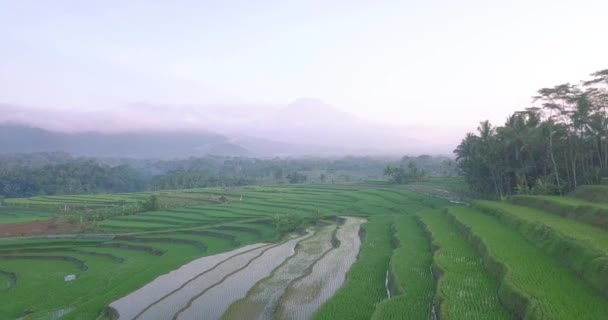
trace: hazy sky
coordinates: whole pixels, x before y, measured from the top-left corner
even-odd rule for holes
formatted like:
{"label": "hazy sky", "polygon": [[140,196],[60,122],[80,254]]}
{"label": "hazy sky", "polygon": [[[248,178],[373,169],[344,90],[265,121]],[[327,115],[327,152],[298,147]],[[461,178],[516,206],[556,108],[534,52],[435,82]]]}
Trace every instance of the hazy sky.
{"label": "hazy sky", "polygon": [[531,97],[540,87],[581,80],[593,71],[608,68],[608,44],[606,40],[608,0],[532,0],[490,1],[486,0],[374,1],[285,1],[59,1],[0,0],[0,102],[59,109],[96,109],[139,102],[166,104],[242,103],[284,105],[299,97],[316,97],[363,118],[402,124],[437,124],[469,127],[486,118],[502,122],[508,113],[527,106]]}

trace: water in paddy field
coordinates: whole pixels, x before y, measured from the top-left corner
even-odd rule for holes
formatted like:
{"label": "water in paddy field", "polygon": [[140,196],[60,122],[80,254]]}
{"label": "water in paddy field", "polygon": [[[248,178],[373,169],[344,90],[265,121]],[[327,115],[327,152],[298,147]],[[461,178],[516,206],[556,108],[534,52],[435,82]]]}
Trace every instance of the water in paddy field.
{"label": "water in paddy field", "polygon": [[336,236],[340,243],[339,247],[331,250],[316,263],[313,266],[310,274],[293,282],[288,288],[284,296],[281,300],[279,308],[275,316],[279,319],[309,319],[318,308],[334,294],[343,285],[347,272],[355,261],[360,247],[360,239],[358,234],[361,224],[365,222],[365,219],[347,217],[344,223],[337,231]]}
{"label": "water in paddy field", "polygon": [[316,261],[332,248],[332,235],[337,225],[332,224],[323,227],[316,231],[314,235],[307,239],[302,241],[297,245],[295,254],[291,257],[283,264],[273,271],[272,275],[256,284],[248,293],[246,297],[232,304],[222,318],[227,320],[250,319],[271,319],[277,308],[280,299],[289,284],[295,279],[304,275],[307,269]]}
{"label": "water in paddy field", "polygon": [[[342,286],[347,272],[356,258],[360,247],[359,228],[364,219],[346,218],[344,224],[339,227],[333,224],[309,231],[306,235],[291,239],[279,244],[267,244],[263,243],[247,246],[233,251],[198,259],[156,279],[140,289],[110,304],[111,311],[119,319],[179,319],[183,320],[198,319],[269,319],[277,317],[281,319],[307,319]],[[339,247],[333,248],[332,241],[334,234],[341,244]]]}
{"label": "water in paddy field", "polygon": [[[243,247],[232,251],[202,258],[193,261],[165,275],[160,276],[140,289],[110,304],[110,308],[113,308],[118,314],[120,319],[133,319],[137,316],[142,319],[163,319],[159,316],[164,315],[173,318],[165,310],[170,308],[161,309],[167,304],[168,299],[173,299],[179,301],[176,290],[187,290],[188,285],[193,286],[192,282],[199,281],[195,283],[203,288],[201,283],[210,278],[211,271],[219,268],[228,261],[232,261],[238,258],[269,244],[260,243]],[[153,313],[147,308],[154,308],[158,313],[159,317],[155,317]],[[188,301],[188,296],[181,299]],[[194,289],[194,294],[199,290]]]}
{"label": "water in paddy field", "polygon": [[191,302],[191,304],[177,315],[177,319],[219,319],[232,303],[239,299],[244,298],[250,288],[254,286],[257,282],[270,275],[272,271],[280,265],[288,258],[294,254],[297,243],[310,236],[310,233],[305,236],[296,238],[288,241],[280,245],[269,248],[260,256],[250,261],[250,263],[246,268],[235,273],[218,285],[210,289],[202,295]]}
{"label": "water in paddy field", "polygon": [[183,309],[188,307],[189,303],[200,294],[216,285],[224,279],[240,269],[245,267],[251,260],[257,257],[266,250],[275,246],[262,246],[252,250],[248,251],[241,254],[235,255],[224,261],[200,276],[191,280],[187,284],[171,294],[167,296],[144,312],[138,319],[171,319]]}

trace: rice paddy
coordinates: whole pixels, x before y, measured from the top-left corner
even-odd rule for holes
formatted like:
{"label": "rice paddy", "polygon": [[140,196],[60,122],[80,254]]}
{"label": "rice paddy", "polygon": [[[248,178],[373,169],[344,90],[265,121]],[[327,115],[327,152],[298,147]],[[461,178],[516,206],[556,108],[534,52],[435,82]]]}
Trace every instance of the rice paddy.
{"label": "rice paddy", "polygon": [[[454,204],[451,191],[459,189],[462,183],[437,180],[425,186],[408,189],[384,184],[255,186],[236,188],[207,188],[155,193],[161,205],[158,211],[132,212],[128,209],[147,199],[152,193],[74,196],[49,196],[5,200],[0,212],[0,231],[8,233],[0,241],[0,319],[388,319],[503,319],[515,317],[533,319],[601,319],[608,311],[608,232],[605,228],[601,188],[591,188],[593,195],[578,191],[570,197],[514,197],[510,203],[481,201],[469,207]],[[287,232],[279,232],[275,221],[282,216],[298,217],[298,226]],[[14,229],[32,225],[49,229],[45,236]]]}
{"label": "rice paddy", "polygon": [[298,278],[289,285],[279,304],[279,308],[276,315],[277,319],[309,319],[315,311],[337,291],[342,285],[346,277],[346,274],[354,262],[359,251],[360,242],[359,235],[359,227],[366,220],[355,218],[345,218],[345,221],[338,227],[335,238],[339,245],[335,249],[330,250],[312,265],[309,273]]}
{"label": "rice paddy", "polygon": [[271,275],[257,283],[247,294],[247,296],[239,300],[231,305],[227,312],[223,315],[222,319],[271,319],[278,307],[280,299],[291,282],[295,279],[304,275],[307,270],[326,253],[333,248],[332,241],[336,227],[333,223],[320,227],[313,236],[308,239],[301,241],[296,248],[294,256],[286,260],[284,264],[275,269]]}

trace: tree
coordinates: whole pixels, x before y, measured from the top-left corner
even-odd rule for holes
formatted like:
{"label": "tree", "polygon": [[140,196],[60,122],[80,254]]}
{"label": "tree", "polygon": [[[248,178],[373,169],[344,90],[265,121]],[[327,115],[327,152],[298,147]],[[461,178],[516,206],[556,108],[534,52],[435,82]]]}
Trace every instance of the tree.
{"label": "tree", "polygon": [[157,195],[151,194],[148,198],[142,205],[142,210],[145,211],[158,211],[160,208],[160,203]]}
{"label": "tree", "polygon": [[321,173],[319,177],[319,180],[322,182],[320,183],[325,183],[326,179],[326,175],[323,173]]}
{"label": "tree", "polygon": [[608,174],[608,122],[608,70],[592,73],[595,78],[580,85],[562,84],[557,86],[539,89],[537,96],[533,97],[533,102],[541,105],[529,107],[508,117],[504,125],[495,127],[487,121],[480,123],[476,134],[468,133],[455,150],[458,168],[473,192],[481,196],[497,198],[517,192],[526,193],[542,193],[557,194],[567,192],[581,184],[599,183],[602,174]]}
{"label": "tree", "polygon": [[298,231],[304,221],[298,215],[294,214],[275,214],[272,219],[273,224],[274,224],[277,231],[280,235],[286,234],[286,233]]}
{"label": "tree", "polygon": [[296,171],[289,173],[286,177],[289,182],[289,183],[293,184],[302,183],[306,181],[307,180],[307,176]]}
{"label": "tree", "polygon": [[282,182],[283,178],[283,169],[280,167],[273,169],[273,176],[275,180],[277,183]]}

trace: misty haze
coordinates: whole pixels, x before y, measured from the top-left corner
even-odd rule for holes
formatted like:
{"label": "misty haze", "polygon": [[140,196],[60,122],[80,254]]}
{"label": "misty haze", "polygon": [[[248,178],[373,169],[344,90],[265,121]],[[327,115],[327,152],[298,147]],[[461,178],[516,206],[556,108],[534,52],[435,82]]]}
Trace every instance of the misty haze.
{"label": "misty haze", "polygon": [[429,1],[150,1],[0,0],[0,319],[166,320],[400,319],[429,320],[464,319],[607,319],[608,309],[608,43],[603,40],[608,2],[599,0]]}

